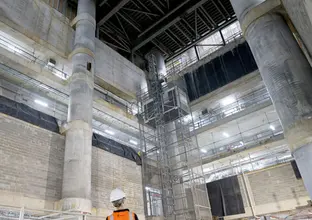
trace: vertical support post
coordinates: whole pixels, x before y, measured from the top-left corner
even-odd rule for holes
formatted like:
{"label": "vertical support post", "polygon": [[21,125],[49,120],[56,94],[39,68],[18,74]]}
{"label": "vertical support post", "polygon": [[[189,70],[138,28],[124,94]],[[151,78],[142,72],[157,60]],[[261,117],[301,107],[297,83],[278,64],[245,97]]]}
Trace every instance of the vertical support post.
{"label": "vertical support post", "polygon": [[194,47],[197,59],[198,62],[200,59],[199,55],[196,44]]}
{"label": "vertical support post", "polygon": [[95,62],[94,58],[95,50],[95,31],[96,27],[95,16],[95,0],[79,0],[77,17],[72,21],[74,28],[76,28],[74,49],[70,56],[73,66],[73,70],[70,82],[70,90],[68,114],[65,146],[64,167],[61,205],[63,210],[68,210],[87,213],[91,213],[92,204],[91,203],[91,169],[92,147],[92,109],[93,99]]}
{"label": "vertical support post", "polygon": [[24,207],[22,207],[19,214],[19,220],[24,220]]}
{"label": "vertical support post", "polygon": [[[312,166],[312,89],[311,85],[312,81],[312,68],[301,50],[288,26],[283,18],[280,14],[272,12],[259,15],[257,6],[264,4],[270,4],[271,1],[259,0],[230,0],[239,20],[245,29],[244,34],[253,54],[260,71],[261,75],[271,97],[272,101],[283,127],[285,137],[295,159],[307,190],[312,198],[312,174],[310,170]],[[245,15],[249,15],[247,20]]]}
{"label": "vertical support post", "polygon": [[219,32],[222,39],[223,45],[224,47],[226,44],[226,42],[222,33],[222,30],[219,31]]}

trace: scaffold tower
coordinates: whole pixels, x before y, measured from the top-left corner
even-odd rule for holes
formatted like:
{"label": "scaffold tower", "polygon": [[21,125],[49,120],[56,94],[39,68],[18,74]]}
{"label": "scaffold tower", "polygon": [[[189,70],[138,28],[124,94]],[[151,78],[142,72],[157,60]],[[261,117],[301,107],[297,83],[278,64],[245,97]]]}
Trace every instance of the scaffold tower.
{"label": "scaffold tower", "polygon": [[194,123],[191,114],[186,93],[183,86],[172,83],[165,82],[165,65],[161,53],[157,51],[153,51],[147,55],[149,72],[147,75],[148,87],[138,95],[142,157],[142,171],[144,191],[145,209],[147,219],[151,219],[156,216],[162,216],[166,220],[203,220],[211,219],[210,207],[207,190],[203,173],[200,152],[194,132]]}

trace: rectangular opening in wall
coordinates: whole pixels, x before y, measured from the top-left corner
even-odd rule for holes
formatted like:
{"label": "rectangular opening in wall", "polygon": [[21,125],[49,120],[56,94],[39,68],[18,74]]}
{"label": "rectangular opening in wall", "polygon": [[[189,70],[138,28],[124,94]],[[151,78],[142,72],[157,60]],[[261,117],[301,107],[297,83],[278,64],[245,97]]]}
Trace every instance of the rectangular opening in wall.
{"label": "rectangular opening in wall", "polygon": [[291,160],[291,165],[295,174],[297,180],[298,179],[302,179],[301,174],[299,170],[295,160],[293,160],[292,162]]}
{"label": "rectangular opening in wall", "polygon": [[87,70],[90,71],[91,71],[92,65],[89,61],[87,64]]}

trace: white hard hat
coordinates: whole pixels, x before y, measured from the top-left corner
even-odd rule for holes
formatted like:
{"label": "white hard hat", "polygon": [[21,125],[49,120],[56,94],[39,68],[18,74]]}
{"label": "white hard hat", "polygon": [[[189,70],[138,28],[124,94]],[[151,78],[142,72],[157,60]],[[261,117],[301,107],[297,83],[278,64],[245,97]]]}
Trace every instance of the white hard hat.
{"label": "white hard hat", "polygon": [[117,188],[113,190],[112,191],[110,195],[110,202],[112,202],[122,199],[126,197],[125,193],[121,190]]}

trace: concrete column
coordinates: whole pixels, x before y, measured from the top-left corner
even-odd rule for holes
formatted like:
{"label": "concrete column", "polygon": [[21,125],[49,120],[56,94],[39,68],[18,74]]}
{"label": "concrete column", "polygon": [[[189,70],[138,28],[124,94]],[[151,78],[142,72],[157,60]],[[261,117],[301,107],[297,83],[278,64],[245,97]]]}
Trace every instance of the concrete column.
{"label": "concrete column", "polygon": [[[232,5],[243,28],[245,37],[248,42],[256,61],[265,84],[268,90],[284,130],[285,136],[294,156],[310,196],[312,199],[312,173],[308,171],[312,166],[312,85],[312,70],[309,64],[298,45],[287,25],[281,15],[273,12],[267,13],[256,9],[267,8],[276,1],[252,0],[247,1],[243,0],[231,0]],[[266,7],[259,7],[264,4],[266,4]]]}
{"label": "concrete column", "polygon": [[[182,198],[186,193],[183,186],[182,180],[183,176],[183,172],[182,165],[185,160],[185,158],[183,159],[184,154],[180,156],[180,153],[183,153],[183,150],[181,150],[178,141],[178,136],[177,131],[178,127],[176,122],[173,121],[166,124],[165,129],[166,140],[165,141],[167,151],[168,159],[169,157],[168,163],[173,171],[171,173],[172,178],[171,182],[174,178],[173,184],[174,183],[172,190],[174,201],[174,209],[173,211],[179,210],[183,210],[187,208],[187,202],[186,197]],[[178,215],[176,217],[180,220],[184,220],[185,216],[176,214]]]}
{"label": "concrete column", "polygon": [[302,39],[305,47],[306,47],[309,52],[308,57],[309,55],[311,59],[312,57],[312,43],[311,39],[312,33],[312,1],[310,0],[302,0],[298,1],[290,0],[282,0],[283,5]]}
{"label": "concrete column", "polygon": [[70,82],[70,92],[68,116],[68,121],[66,133],[66,140],[64,166],[62,197],[62,209],[67,210],[83,212],[91,212],[92,205],[91,202],[91,163],[92,141],[92,111],[94,80],[94,73],[95,63],[94,59],[95,47],[95,4],[94,0],[78,0],[78,8],[77,17],[73,20],[72,25],[76,28],[74,50],[71,55],[73,66],[73,70]]}

